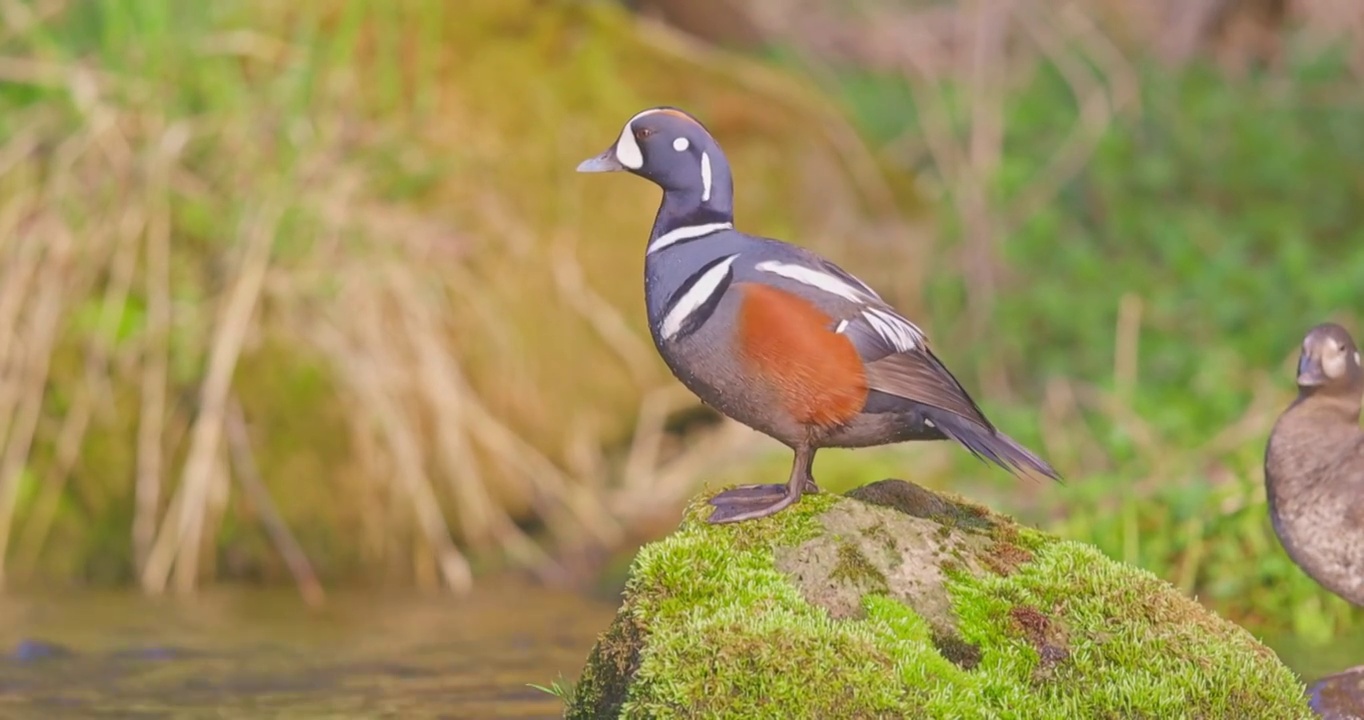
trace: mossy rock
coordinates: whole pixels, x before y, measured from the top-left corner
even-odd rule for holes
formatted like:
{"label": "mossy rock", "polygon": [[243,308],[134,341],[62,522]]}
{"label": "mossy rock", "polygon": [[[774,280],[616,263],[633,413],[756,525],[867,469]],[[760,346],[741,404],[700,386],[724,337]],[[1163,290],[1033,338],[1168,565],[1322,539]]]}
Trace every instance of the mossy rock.
{"label": "mossy rock", "polygon": [[861,487],[847,496],[816,495],[773,517],[734,525],[708,526],[704,497],[692,503],[678,532],[641,549],[634,563],[621,610],[595,647],[565,709],[568,718],[832,718],[1313,718],[1301,680],[1242,628],[1206,610],[1148,572],[1113,561],[1092,547],[1043,534],[983,509],[894,479]]}

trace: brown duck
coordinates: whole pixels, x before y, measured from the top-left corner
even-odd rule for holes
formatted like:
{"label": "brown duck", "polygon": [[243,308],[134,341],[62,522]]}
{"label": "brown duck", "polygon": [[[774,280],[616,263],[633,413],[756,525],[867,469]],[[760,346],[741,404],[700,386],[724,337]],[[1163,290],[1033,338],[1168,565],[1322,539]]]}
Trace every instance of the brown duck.
{"label": "brown duck", "polygon": [[1364,434],[1359,425],[1364,384],[1360,353],[1348,332],[1339,325],[1328,323],[1312,328],[1303,341],[1297,375],[1298,397],[1277,420],[1266,447],[1265,472],[1269,509],[1275,531],[1291,559],[1318,583],[1354,604],[1364,606]]}

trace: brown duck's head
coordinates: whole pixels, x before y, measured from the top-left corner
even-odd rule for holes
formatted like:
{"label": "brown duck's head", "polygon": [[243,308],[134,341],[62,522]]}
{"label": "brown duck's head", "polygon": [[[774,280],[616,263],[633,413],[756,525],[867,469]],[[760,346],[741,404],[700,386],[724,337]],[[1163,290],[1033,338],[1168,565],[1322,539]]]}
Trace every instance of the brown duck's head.
{"label": "brown duck's head", "polygon": [[1358,400],[1364,391],[1364,371],[1361,367],[1361,355],[1348,331],[1334,323],[1324,323],[1311,329],[1304,338],[1298,365],[1297,384],[1303,394],[1329,394]]}

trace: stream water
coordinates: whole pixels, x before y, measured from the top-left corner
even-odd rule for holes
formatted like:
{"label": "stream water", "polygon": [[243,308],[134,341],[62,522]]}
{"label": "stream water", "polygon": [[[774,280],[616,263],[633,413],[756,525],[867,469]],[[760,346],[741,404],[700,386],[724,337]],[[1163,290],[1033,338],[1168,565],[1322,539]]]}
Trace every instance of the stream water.
{"label": "stream water", "polygon": [[608,626],[614,607],[578,596],[506,582],[482,585],[470,598],[402,595],[333,594],[321,610],[307,609],[291,591],[211,591],[191,599],[148,600],[131,593],[57,595],[0,601],[0,717],[5,718],[273,718],[549,718],[562,716],[561,701],[527,684],[548,685],[560,675],[575,678],[598,632]]}
{"label": "stream water", "polygon": [[[322,609],[306,609],[291,591],[214,590],[189,599],[148,600],[133,593],[77,593],[0,599],[0,718],[275,718],[553,718],[561,715],[560,700],[528,685],[575,678],[597,634],[609,624],[615,606],[599,600],[506,581],[484,584],[470,597],[334,593]],[[1364,661],[1364,638],[1344,638],[1336,650],[1275,643],[1286,660],[1310,679]]]}

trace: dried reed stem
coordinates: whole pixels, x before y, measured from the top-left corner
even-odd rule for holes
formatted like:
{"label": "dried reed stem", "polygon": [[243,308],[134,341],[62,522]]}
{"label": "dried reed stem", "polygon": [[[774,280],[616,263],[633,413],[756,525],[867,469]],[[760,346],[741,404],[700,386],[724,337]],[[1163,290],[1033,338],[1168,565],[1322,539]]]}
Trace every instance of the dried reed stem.
{"label": "dried reed stem", "polygon": [[1134,398],[1138,380],[1139,345],[1142,313],[1144,305],[1141,297],[1133,293],[1125,293],[1120,299],[1116,321],[1114,355],[1114,380],[1115,394],[1118,401],[1130,407]]}
{"label": "dried reed stem", "polygon": [[[1061,23],[1064,34],[1055,30],[1054,14],[1041,11],[1033,1],[1024,5],[1028,11],[1018,13],[1019,23],[1066,80],[1079,107],[1076,130],[1068,134],[1065,143],[1054,153],[1043,168],[1009,203],[1007,212],[1009,228],[1024,222],[1059,193],[1062,186],[1082,170],[1110,125],[1115,109],[1128,105],[1135,94],[1133,72],[1115,53],[1103,52],[1105,37],[1094,27],[1075,20]],[[1073,56],[1066,43],[1076,39],[1089,47],[1101,49],[1087,58],[1092,62],[1106,62],[1107,71],[1102,78],[1096,77],[1083,61]],[[1102,79],[1118,88],[1110,94],[1101,84]]]}
{"label": "dried reed stem", "polygon": [[[20,554],[15,565],[22,571],[30,571],[36,564],[56,516],[72,470],[76,463],[96,407],[108,401],[112,394],[110,379],[113,345],[125,313],[138,258],[138,242],[144,225],[143,216],[134,204],[125,210],[118,229],[111,259],[98,263],[109,267],[109,276],[94,332],[89,341],[86,354],[84,380],[64,418],[55,442],[56,456],[45,477],[38,498],[29,512],[23,536],[18,545]],[[84,250],[89,255],[102,248],[104,233],[95,231],[87,236],[91,241]],[[77,289],[68,283],[67,292],[74,295]]]}
{"label": "dried reed stem", "polygon": [[[31,284],[42,266],[42,252],[44,241],[29,222],[28,227],[19,227],[15,216],[16,224],[8,226],[6,237],[16,237],[17,247],[15,253],[6,265],[4,275],[0,280],[0,338],[14,338],[12,342],[0,343],[0,437],[8,437],[14,417],[14,411],[18,394],[22,387],[23,338],[18,329],[25,300],[30,298],[32,291]],[[25,212],[31,207],[26,198],[20,198],[14,203],[23,205]]]}
{"label": "dried reed stem", "polygon": [[633,382],[638,386],[644,386],[654,374],[655,361],[650,347],[632,330],[620,312],[591,288],[585,277],[573,247],[565,239],[553,244],[551,266],[558,296],[590,325],[599,337],[624,363]]}
{"label": "dried reed stem", "polygon": [[472,588],[472,572],[467,560],[454,544],[423,461],[416,427],[403,411],[394,386],[402,384],[403,378],[395,377],[392,369],[402,365],[391,356],[390,339],[378,308],[368,302],[351,309],[351,322],[359,334],[359,342],[352,344],[338,331],[329,327],[319,328],[319,340],[330,352],[350,380],[351,389],[379,429],[394,462],[394,469],[408,496],[414,516],[430,550],[435,553],[435,561],[446,588],[457,594],[467,593]]}
{"label": "dried reed stem", "polygon": [[219,452],[225,409],[232,378],[269,263],[270,252],[277,226],[280,209],[269,207],[261,209],[248,230],[239,273],[225,305],[210,348],[206,376],[201,388],[199,413],[191,432],[191,442],[176,495],[184,495],[176,515],[165,519],[148,556],[142,578],[143,588],[153,595],[164,591],[171,569],[176,569],[176,589],[186,593],[194,588],[214,461]]}
{"label": "dried reed stem", "polygon": [[23,331],[12,336],[23,353],[21,361],[10,365],[6,381],[22,388],[13,407],[0,408],[4,415],[13,418],[0,463],[0,587],[5,583],[8,551],[21,478],[30,451],[45,395],[52,350],[57,337],[63,298],[64,283],[70,270],[72,238],[64,227],[54,223],[48,232],[39,232],[34,227],[33,236],[42,238],[48,249],[35,275],[40,278]]}
{"label": "dried reed stem", "polygon": [[640,403],[631,443],[622,472],[622,492],[627,495],[644,495],[648,490],[660,460],[660,454],[665,433],[665,424],[669,414],[686,402],[691,402],[690,398],[685,396],[681,388],[675,385],[669,385],[645,393]]}
{"label": "dried reed stem", "polygon": [[247,427],[240,401],[233,397],[228,405],[225,429],[233,473],[250,503],[258,514],[263,527],[288,567],[303,600],[310,606],[319,607],[325,600],[325,593],[304,551],[295,538],[276,507],[256,465]]}
{"label": "dried reed stem", "polygon": [[476,541],[485,534],[494,537],[507,553],[524,562],[545,565],[551,563],[547,555],[514,524],[503,508],[497,506],[487,492],[485,477],[468,436],[466,408],[470,405],[472,390],[465,381],[454,352],[442,344],[437,308],[432,307],[432,302],[418,296],[415,288],[419,287],[408,266],[388,265],[389,287],[406,310],[407,336],[412,339],[424,394],[435,416],[436,448],[457,499],[456,510],[461,515],[461,528],[466,539]]}
{"label": "dried reed stem", "polygon": [[145,239],[144,287],[146,306],[146,331],[139,385],[140,394],[136,446],[136,467],[132,537],[134,563],[139,574],[144,572],[155,538],[162,483],[166,405],[169,365],[169,336],[171,320],[170,277],[170,248],[171,222],[168,192],[173,165],[189,139],[188,126],[181,123],[172,125],[161,134],[149,172],[148,203],[151,209]]}

